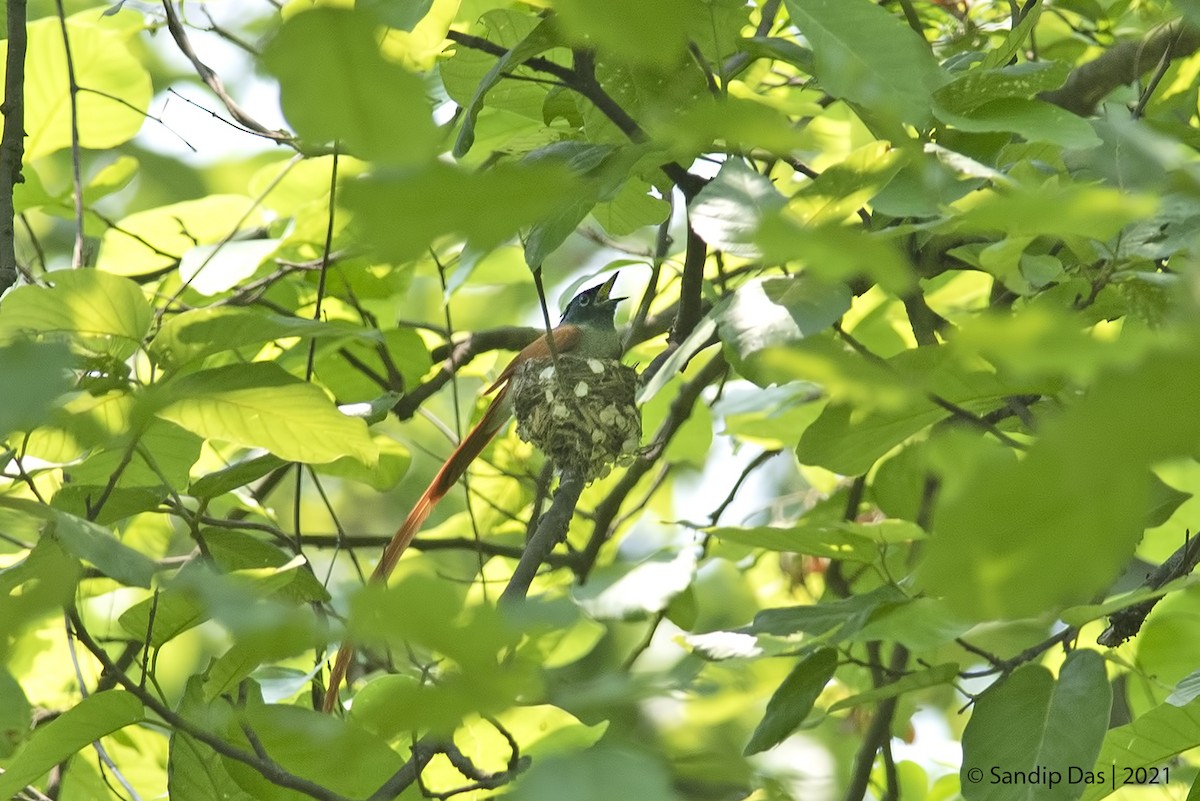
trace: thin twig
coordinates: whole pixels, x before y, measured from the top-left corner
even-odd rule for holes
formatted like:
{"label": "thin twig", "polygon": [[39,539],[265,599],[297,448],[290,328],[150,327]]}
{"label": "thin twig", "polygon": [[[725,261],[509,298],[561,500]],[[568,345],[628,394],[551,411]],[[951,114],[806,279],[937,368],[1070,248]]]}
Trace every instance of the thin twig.
{"label": "thin twig", "polygon": [[75,223],[75,237],[72,256],[72,268],[78,269],[84,266],[84,214],[80,140],[79,134],[77,98],[79,88],[76,78],[65,13],[62,0],[55,0],[65,54],[68,79],[71,139],[71,158]]}
{"label": "thin twig", "polygon": [[100,663],[107,675],[115,676],[116,682],[136,697],[173,729],[193,737],[221,755],[245,764],[272,784],[299,792],[319,801],[352,801],[347,798],[321,785],[290,773],[273,760],[263,758],[232,744],[181,716],[125,673],[84,627],[77,611],[71,609],[68,613],[72,627],[78,640]]}
{"label": "thin twig", "polygon": [[178,16],[171,0],[162,0],[169,32],[182,53],[190,61],[200,78],[221,101],[236,121],[254,134],[279,142],[290,143],[295,139],[291,134],[284,131],[272,130],[263,125],[241,107],[228,93],[217,73],[203,63],[196,53]]}
{"label": "thin twig", "polygon": [[[141,797],[121,772],[100,741],[96,739],[91,744],[102,764],[110,770],[116,776],[117,780],[130,795],[133,801],[141,801]],[[89,694],[75,647],[75,639],[72,634],[72,626],[69,618],[64,613],[65,630],[69,654],[73,667],[81,696],[86,699]]]}

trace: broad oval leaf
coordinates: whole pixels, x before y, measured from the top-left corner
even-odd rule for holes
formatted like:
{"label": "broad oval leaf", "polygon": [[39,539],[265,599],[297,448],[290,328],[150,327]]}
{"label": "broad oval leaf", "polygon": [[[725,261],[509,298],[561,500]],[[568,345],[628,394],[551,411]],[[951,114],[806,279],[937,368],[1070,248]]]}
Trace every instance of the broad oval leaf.
{"label": "broad oval leaf", "polygon": [[149,347],[150,353],[158,363],[166,367],[177,367],[218,352],[265,344],[273,340],[292,337],[307,338],[329,337],[378,341],[382,339],[377,332],[344,321],[332,320],[312,320],[231,306],[215,306],[190,310],[169,318],[159,329]]}
{"label": "broad oval leaf", "polygon": [[[107,30],[104,25],[88,24],[70,18],[67,22],[75,80],[79,86],[91,90],[77,93],[79,143],[83,148],[105,149],[114,147],[131,139],[141,127],[152,93],[150,75],[127,44],[125,35],[115,28]],[[29,23],[25,74],[25,159],[31,161],[71,146],[71,125],[70,82],[59,20],[51,16]],[[4,64],[0,62],[0,78],[5,74]]]}
{"label": "broad oval leaf", "polygon": [[823,88],[832,95],[852,102],[884,116],[919,125],[929,119],[931,94],[945,79],[925,42],[895,16],[869,0],[784,0],[788,14],[812,46],[814,73]]}
{"label": "broad oval leaf", "polygon": [[765,351],[794,343],[827,329],[849,309],[852,295],[844,285],[827,283],[804,276],[794,277],[776,277],[752,280],[738,288],[731,301],[717,317],[719,335],[738,365],[739,371],[753,380],[764,377],[758,371],[753,358]]}
{"label": "broad oval leaf", "polygon": [[[1074,797],[1079,793],[1064,781],[1056,788],[1031,782],[1020,795],[1014,794],[1014,782],[993,782],[993,770],[1011,776],[1017,771],[1052,770],[1065,778],[1069,768],[1094,765],[1107,731],[1112,692],[1106,676],[1103,658],[1095,651],[1081,650],[1070,653],[1056,681],[1042,665],[1025,665],[989,688],[979,697],[963,735],[962,789],[967,801]],[[967,777],[983,771],[984,782],[970,781]]]}
{"label": "broad oval leaf", "polygon": [[0,340],[28,336],[65,341],[86,354],[103,355],[124,361],[138,349],[152,322],[152,311],[140,287],[130,280],[95,270],[63,270],[48,275],[51,286],[21,286],[7,294],[0,306]]}
{"label": "broad oval leaf", "polygon": [[156,414],[204,437],[253,448],[262,448],[288,461],[324,464],[348,455],[371,465],[378,459],[378,451],[363,420],[341,414],[321,390],[291,375],[273,363],[254,363],[243,365],[231,365],[189,374],[165,383],[158,394]]}
{"label": "broad oval leaf", "polygon": [[[383,58],[376,43],[377,34],[370,15],[340,8],[318,7],[289,18],[263,53],[263,63],[279,80],[283,110],[300,135],[315,142],[344,141],[350,149],[362,157],[387,163],[416,164],[433,156],[439,139],[421,80],[400,66]],[[386,100],[377,94],[386,86]]]}

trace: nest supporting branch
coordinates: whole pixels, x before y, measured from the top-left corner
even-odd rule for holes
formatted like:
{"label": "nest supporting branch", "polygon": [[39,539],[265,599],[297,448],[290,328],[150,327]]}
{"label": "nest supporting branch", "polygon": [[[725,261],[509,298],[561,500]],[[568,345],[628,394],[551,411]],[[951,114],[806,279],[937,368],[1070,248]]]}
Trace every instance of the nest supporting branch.
{"label": "nest supporting branch", "polygon": [[564,538],[580,496],[587,482],[582,474],[574,471],[564,470],[550,509],[543,515],[533,535],[529,539],[510,580],[500,598],[500,604],[506,606],[522,601],[526,596],[536,574],[555,546]]}

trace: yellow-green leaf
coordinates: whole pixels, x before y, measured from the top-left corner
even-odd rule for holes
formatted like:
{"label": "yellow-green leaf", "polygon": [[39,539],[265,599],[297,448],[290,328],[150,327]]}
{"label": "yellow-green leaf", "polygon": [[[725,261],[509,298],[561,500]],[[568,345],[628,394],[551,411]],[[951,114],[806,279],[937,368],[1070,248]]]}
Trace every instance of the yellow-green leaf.
{"label": "yellow-green leaf", "polygon": [[378,451],[363,420],[341,414],[327,396],[316,387],[292,376],[272,362],[225,366],[186,375],[164,385],[159,400],[158,415],[202,436],[251,448],[262,448],[288,461],[324,464],[348,455],[368,464],[377,462]]}

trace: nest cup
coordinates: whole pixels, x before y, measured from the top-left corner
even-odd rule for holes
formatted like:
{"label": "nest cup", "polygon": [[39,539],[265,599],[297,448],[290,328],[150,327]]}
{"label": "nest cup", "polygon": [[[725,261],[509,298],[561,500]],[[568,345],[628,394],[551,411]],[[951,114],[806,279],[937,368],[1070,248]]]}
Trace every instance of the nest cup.
{"label": "nest cup", "polygon": [[633,369],[614,360],[590,359],[561,355],[556,360],[546,359],[528,361],[518,367],[511,382],[518,435],[549,456],[560,470],[577,472],[589,482],[607,475],[614,463],[630,463],[638,450],[641,438],[641,419],[634,400],[639,378]]}

